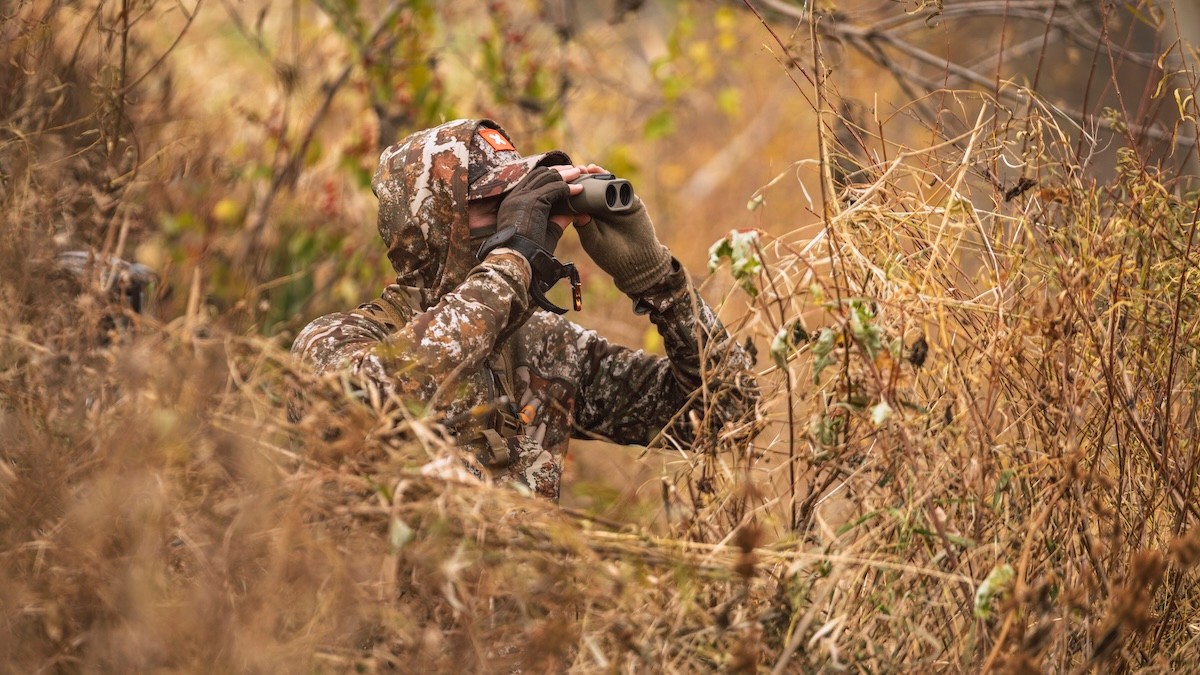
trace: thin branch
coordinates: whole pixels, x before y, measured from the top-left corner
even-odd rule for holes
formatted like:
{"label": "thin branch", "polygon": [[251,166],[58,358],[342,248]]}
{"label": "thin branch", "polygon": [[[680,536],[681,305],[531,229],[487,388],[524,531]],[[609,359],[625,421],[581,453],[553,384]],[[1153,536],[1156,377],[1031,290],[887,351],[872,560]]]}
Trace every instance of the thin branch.
{"label": "thin branch", "polygon": [[[940,81],[922,75],[897,63],[884,49],[899,53],[920,64],[934,68],[962,82],[988,90],[995,90],[995,80],[976,69],[990,63],[1009,61],[1040,46],[1043,37],[1006,48],[1003,52],[971,67],[934,54],[900,37],[897,28],[911,24],[923,25],[933,20],[967,19],[994,16],[1025,20],[1056,29],[1059,34],[1090,49],[1097,38],[1103,40],[1103,35],[1086,20],[1082,10],[1091,8],[1091,2],[1064,3],[1053,0],[980,0],[891,17],[863,26],[853,24],[843,14],[831,13],[818,23],[820,36],[833,38],[848,44],[876,64],[888,70],[903,88],[913,83],[930,92],[959,86],[954,80]],[[1119,123],[1101,118],[1098,123],[1116,132],[1126,131],[1182,148],[1196,145],[1196,138],[1150,124]],[[760,0],[764,6],[779,14],[795,20],[806,20],[810,14],[806,9],[777,0]],[[1112,53],[1144,67],[1155,67],[1156,57],[1110,45]],[[1009,85],[999,89],[999,99],[1014,103],[1028,104],[1030,90]],[[1079,125],[1095,117],[1080,110],[1062,107],[1062,111]]]}

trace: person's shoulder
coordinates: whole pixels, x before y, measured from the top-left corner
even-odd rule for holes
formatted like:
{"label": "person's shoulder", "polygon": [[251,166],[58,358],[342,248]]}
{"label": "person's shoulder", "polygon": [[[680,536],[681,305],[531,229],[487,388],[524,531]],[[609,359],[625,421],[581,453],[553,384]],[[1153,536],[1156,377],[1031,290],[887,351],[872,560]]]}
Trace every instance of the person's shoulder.
{"label": "person's shoulder", "polygon": [[315,356],[316,352],[337,351],[349,344],[357,344],[366,341],[378,341],[387,337],[387,331],[383,323],[363,309],[365,305],[355,310],[325,314],[312,320],[300,331],[292,345],[291,351],[294,355],[306,358]]}

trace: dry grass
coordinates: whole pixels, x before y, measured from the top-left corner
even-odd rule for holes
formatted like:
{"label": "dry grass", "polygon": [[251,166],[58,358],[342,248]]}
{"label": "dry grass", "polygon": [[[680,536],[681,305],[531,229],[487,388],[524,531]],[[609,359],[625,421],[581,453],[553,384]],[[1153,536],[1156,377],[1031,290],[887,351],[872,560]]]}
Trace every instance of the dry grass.
{"label": "dry grass", "polygon": [[[881,123],[850,148],[827,112],[821,153],[856,159],[860,172],[834,178],[803,162],[765,190],[806,193],[824,225],[817,236],[758,232],[738,261],[752,263],[728,303],[749,308],[731,324],[761,347],[764,433],[749,447],[725,442],[671,459],[660,522],[615,523],[461,478],[436,426],[428,420],[387,418],[350,403],[340,385],[298,373],[280,344],[246,329],[248,310],[205,301],[201,282],[175,289],[181,313],[163,322],[128,315],[129,329],[111,332],[113,310],[99,289],[77,287],[54,272],[55,235],[66,232],[99,251],[129,254],[150,202],[185,198],[144,160],[173,146],[151,122],[172,115],[170,98],[139,107],[112,93],[121,41],[71,62],[71,49],[37,40],[36,12],[57,9],[47,3],[0,27],[5,43],[0,258],[0,649],[7,671],[525,672],[1102,671],[1176,672],[1191,667],[1200,642],[1197,416],[1200,411],[1196,202],[1141,156],[1131,135],[1112,179],[1089,178],[1072,123],[1039,98],[1019,115],[979,93],[945,92],[943,115],[960,123],[922,143],[887,138]],[[312,412],[300,426],[285,421],[287,391],[308,388]],[[162,94],[165,84],[156,75],[140,83]],[[202,193],[190,207],[211,209],[212,194]]]}
{"label": "dry grass", "polygon": [[[887,561],[892,567],[836,568],[813,615],[833,632],[808,646],[828,648],[828,658],[861,667],[886,653],[898,663],[938,663],[961,670],[998,667],[1066,672],[1093,666],[1170,669],[1187,664],[1200,636],[1194,561],[1177,554],[1196,540],[1197,410],[1194,321],[1196,290],[1191,258],[1197,212],[1194,197],[1178,201],[1156,175],[1125,154],[1118,178],[1107,185],[1079,177],[1055,114],[1043,109],[1026,129],[1041,152],[1032,155],[1024,173],[1034,184],[1019,196],[971,176],[971,167],[994,166],[1007,140],[993,131],[1016,125],[983,99],[974,129],[934,148],[898,149],[891,160],[867,168],[867,180],[830,201],[829,226],[812,242],[775,240],[765,243],[756,320],[765,332],[779,332],[777,347],[795,409],[807,418],[781,431],[764,451],[804,465],[785,516],[807,546]],[[980,613],[976,591],[992,570],[1011,566],[1013,582],[1004,602]],[[962,577],[922,576],[934,570]]]}

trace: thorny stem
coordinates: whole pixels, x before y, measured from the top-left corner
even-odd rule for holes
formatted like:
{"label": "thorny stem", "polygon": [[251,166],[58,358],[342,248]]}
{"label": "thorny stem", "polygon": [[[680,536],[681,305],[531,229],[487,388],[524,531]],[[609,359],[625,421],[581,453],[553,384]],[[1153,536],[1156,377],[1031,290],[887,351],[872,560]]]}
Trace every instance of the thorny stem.
{"label": "thorny stem", "polygon": [[[1092,51],[1092,60],[1089,68],[1081,106],[1083,111],[1089,110],[1089,103],[1098,65],[1101,48],[1104,41],[1104,36],[1101,32],[1096,38]],[[1080,134],[1076,144],[1075,161],[1075,166],[1081,166],[1085,140],[1085,134]],[[1084,126],[1088,125],[1092,116],[1085,111],[1080,121]]]}
{"label": "thorny stem", "polygon": [[[1118,398],[1118,391],[1115,385],[1116,352],[1117,328],[1124,316],[1125,308],[1120,303],[1122,282],[1126,275],[1125,270],[1128,253],[1125,248],[1119,259],[1116,278],[1113,286],[1112,307],[1121,314],[1110,322],[1108,364],[1104,371],[1109,402],[1115,401],[1121,409],[1130,404],[1124,397]],[[1114,439],[1117,446],[1118,466],[1118,473],[1116,481],[1117,488],[1114,496],[1116,513],[1122,513],[1127,460],[1127,454],[1118,422],[1113,420]],[[1112,531],[1112,551],[1120,550],[1120,526]],[[1110,576],[1113,571],[1111,562],[1107,571]],[[1122,239],[1128,239],[1127,233]]]}
{"label": "thorny stem", "polygon": [[[832,177],[828,151],[827,127],[824,121],[826,108],[825,75],[820,47],[820,43],[817,39],[817,14],[809,12],[810,38],[812,42],[812,60],[815,79],[814,86],[817,102],[815,111],[818,119],[817,134],[820,175],[821,217],[829,243],[830,254],[833,262],[831,266],[831,282],[834,288],[838,311],[841,315],[845,312],[839,280],[838,268],[841,267],[841,280],[849,286],[849,281],[836,230],[833,226],[830,211]],[[849,327],[847,323],[842,324],[843,343],[848,346],[844,351],[842,365],[843,382],[849,382],[850,355],[849,344]],[[842,444],[848,438],[850,426],[848,422],[839,430]]]}
{"label": "thorny stem", "polygon": [[[1174,382],[1176,369],[1180,323],[1182,312],[1183,291],[1187,284],[1188,273],[1193,269],[1191,256],[1197,227],[1197,220],[1200,215],[1200,200],[1193,208],[1193,213],[1189,229],[1189,235],[1185,253],[1183,257],[1184,265],[1177,287],[1172,320],[1171,335],[1163,410],[1163,424],[1165,435],[1162,451],[1163,455],[1162,462],[1164,467],[1169,466],[1172,442],[1176,440],[1174,434],[1170,433],[1172,402],[1174,398]],[[1179,532],[1186,514],[1179,512],[1176,517],[1175,531]]]}
{"label": "thorny stem", "polygon": [[[790,515],[789,523],[791,532],[797,531],[796,506],[796,454],[794,384],[790,367],[786,367],[786,360],[785,367],[780,369],[784,379],[787,402],[788,446],[788,468],[790,499],[789,511]],[[772,293],[779,316],[779,331],[787,331],[787,318],[784,294],[780,291],[761,248],[756,240],[753,244],[757,257],[764,263],[763,275],[771,286]],[[769,307],[764,300],[763,305],[765,313],[770,316]],[[790,348],[791,340],[790,332],[784,339]]]}
{"label": "thorny stem", "polygon": [[[1003,11],[999,35],[999,43],[1001,47],[996,56],[996,66],[994,70],[994,81],[993,88],[994,96],[999,99],[1001,91],[1001,75],[1003,68],[1006,52],[1005,45],[1007,40],[1010,14],[1008,1],[1006,3]],[[1049,29],[1052,22],[1048,22],[1047,27],[1047,34]],[[1036,85],[1032,88],[1036,90]]]}
{"label": "thorny stem", "polygon": [[126,95],[125,81],[127,72],[129,25],[128,0],[122,0],[121,4],[120,19],[121,23],[120,46],[119,83],[112,93],[115,97],[115,107],[112,132],[108,145],[110,160],[115,152],[121,136],[121,125],[124,115],[124,106]]}
{"label": "thorny stem", "polygon": [[[1101,10],[1104,19],[1102,23],[1102,33],[1105,38],[1105,52],[1108,58],[1111,72],[1118,73],[1118,66],[1110,38],[1107,30],[1109,6],[1102,3]],[[1127,120],[1131,119],[1121,88],[1114,77],[1108,82],[1115,96],[1123,119]],[[1137,152],[1138,146],[1134,127],[1130,125],[1124,129],[1126,140],[1131,151]],[[1146,132],[1140,128],[1135,131],[1140,135]],[[1139,164],[1142,164],[1143,157],[1139,154]]]}
{"label": "thorny stem", "polygon": [[[821,202],[826,233],[830,240],[830,250],[836,261],[842,260],[837,253],[838,247],[835,233],[830,223],[828,183],[831,179],[829,168],[825,133],[826,129],[823,112],[825,108],[824,76],[819,44],[816,40],[816,14],[809,12],[808,16],[810,23],[810,34],[813,38],[812,61],[812,76],[800,69],[802,73],[815,89],[817,99],[815,107],[791,73],[791,69],[787,68],[788,77],[817,113],[817,135],[819,154]],[[794,436],[793,386],[789,372],[785,375],[788,401],[789,441],[789,475],[792,497],[792,502],[790,522],[793,530],[797,527],[797,514],[795,506]],[[783,51],[784,56],[789,54],[787,47],[749,0],[742,0],[756,16]],[[841,289],[837,279],[835,262],[835,275],[833,281],[838,309],[842,311]],[[849,367],[849,351],[847,349],[843,365],[845,372]],[[846,278],[843,261],[842,278]],[[841,432],[846,433],[847,425]]]}
{"label": "thorny stem", "polygon": [[[1046,55],[1049,39],[1054,23],[1054,17],[1058,9],[1058,0],[1055,1],[1051,11],[1049,20],[1041,38],[1041,48],[1031,88],[1034,92],[1038,90]],[[1031,99],[1026,107],[1025,136],[1022,146],[1022,159],[1033,139],[1033,118],[1028,114],[1034,103]],[[1001,72],[999,64],[996,71],[996,98],[1000,99],[1000,84]],[[1008,16],[1006,12],[1005,19],[1006,25]],[[1002,55],[1005,50],[1001,50]],[[1021,175],[1025,175],[1023,170]]]}
{"label": "thorny stem", "polygon": [[782,50],[782,56],[788,60],[784,65],[786,73],[797,89],[813,109],[817,108],[808,97],[804,90],[791,74],[792,67],[797,68],[810,84],[816,86],[812,78],[803,68],[800,64],[793,59],[785,43],[781,40],[772,27],[753,4],[748,0],[743,0],[744,4],[748,7],[772,37]]}
{"label": "thorny stem", "polygon": [[796,482],[796,464],[794,394],[794,384],[790,368],[785,368],[784,373],[787,402],[788,448],[788,468],[790,500],[789,508],[790,518],[790,530],[795,533],[798,529],[797,514]]}

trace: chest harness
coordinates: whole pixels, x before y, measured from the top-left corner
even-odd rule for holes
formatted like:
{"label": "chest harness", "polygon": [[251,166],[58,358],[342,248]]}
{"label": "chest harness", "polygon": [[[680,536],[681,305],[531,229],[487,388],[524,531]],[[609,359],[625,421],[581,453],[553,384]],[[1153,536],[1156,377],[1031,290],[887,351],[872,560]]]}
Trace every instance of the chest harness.
{"label": "chest harness", "polygon": [[[463,413],[440,420],[455,436],[458,445],[475,453],[480,462],[490,469],[503,469],[516,459],[515,452],[520,443],[523,426],[521,415],[516,409],[517,397],[513,372],[511,343],[506,342],[500,349],[493,352],[484,364],[484,377],[487,388],[487,401]],[[360,306],[351,312],[380,325],[391,335],[407,324],[420,309],[420,290],[411,287],[389,286],[379,299]]]}

